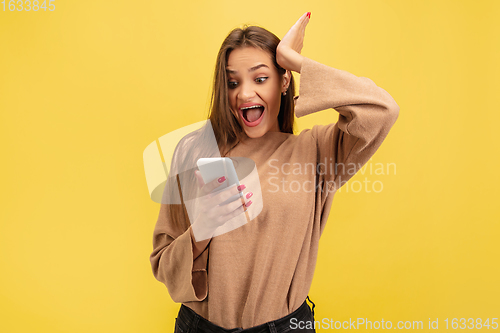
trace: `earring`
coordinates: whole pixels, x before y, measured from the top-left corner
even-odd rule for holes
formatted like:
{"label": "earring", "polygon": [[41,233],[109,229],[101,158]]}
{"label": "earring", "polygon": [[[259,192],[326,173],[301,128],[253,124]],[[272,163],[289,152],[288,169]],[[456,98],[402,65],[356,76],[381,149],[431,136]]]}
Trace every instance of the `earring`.
{"label": "earring", "polygon": [[283,91],[283,96],[287,95],[286,94],[286,90],[284,93]]}

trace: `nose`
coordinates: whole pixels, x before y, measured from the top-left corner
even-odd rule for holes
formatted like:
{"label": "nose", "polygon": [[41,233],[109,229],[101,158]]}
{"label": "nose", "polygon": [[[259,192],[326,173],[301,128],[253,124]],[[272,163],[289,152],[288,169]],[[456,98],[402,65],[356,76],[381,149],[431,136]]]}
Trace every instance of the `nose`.
{"label": "nose", "polygon": [[240,99],[244,102],[252,99],[256,94],[256,93],[252,84],[248,82],[243,82],[241,85],[241,87],[239,95]]}

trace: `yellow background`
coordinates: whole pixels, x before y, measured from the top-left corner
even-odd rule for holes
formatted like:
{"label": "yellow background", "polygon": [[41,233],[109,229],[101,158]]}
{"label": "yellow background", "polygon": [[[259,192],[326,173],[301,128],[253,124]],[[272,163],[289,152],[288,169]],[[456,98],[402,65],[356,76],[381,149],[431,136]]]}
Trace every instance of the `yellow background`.
{"label": "yellow background", "polygon": [[[165,286],[153,278],[149,258],[159,205],[148,197],[141,153],[150,142],[173,130],[206,118],[215,59],[221,42],[231,29],[246,23],[263,25],[281,38],[304,12],[312,11],[302,54],[321,63],[371,79],[392,95],[401,108],[399,119],[370,163],[396,163],[396,173],[356,175],[351,181],[380,180],[384,189],[379,193],[341,191],[336,195],[326,230],[321,239],[319,257],[310,296],[316,304],[316,319],[350,320],[359,317],[374,321],[422,320],[426,329],[429,319],[440,318],[439,330],[444,330],[444,318],[500,318],[499,175],[499,27],[495,22],[500,16],[500,1],[406,1],[394,0],[304,1],[185,1],[56,1],[55,12],[0,11],[0,140],[1,144],[0,275],[0,332],[172,332],[179,305],[172,302]],[[339,115],[332,109],[298,119],[297,133],[314,125],[335,122]]]}

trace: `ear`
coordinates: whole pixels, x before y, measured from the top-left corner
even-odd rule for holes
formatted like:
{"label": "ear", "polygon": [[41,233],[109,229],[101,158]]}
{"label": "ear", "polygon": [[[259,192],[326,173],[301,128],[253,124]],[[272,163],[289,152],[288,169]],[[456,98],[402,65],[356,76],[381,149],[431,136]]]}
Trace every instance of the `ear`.
{"label": "ear", "polygon": [[281,93],[286,92],[288,88],[290,83],[291,77],[291,72],[288,70],[287,69],[285,73],[282,77]]}

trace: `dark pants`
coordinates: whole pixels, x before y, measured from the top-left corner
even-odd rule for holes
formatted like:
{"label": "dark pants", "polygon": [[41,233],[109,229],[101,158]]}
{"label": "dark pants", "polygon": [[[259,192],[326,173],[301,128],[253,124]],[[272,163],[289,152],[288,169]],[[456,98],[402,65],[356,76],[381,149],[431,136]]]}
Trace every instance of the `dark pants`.
{"label": "dark pants", "polygon": [[189,308],[182,304],[175,322],[175,329],[174,333],[196,333],[200,332],[219,333],[279,333],[292,332],[315,333],[314,324],[314,304],[307,296],[307,299],[313,304],[312,311],[306,301],[296,310],[288,315],[279,319],[246,329],[237,328],[231,329],[225,329],[205,319]]}

